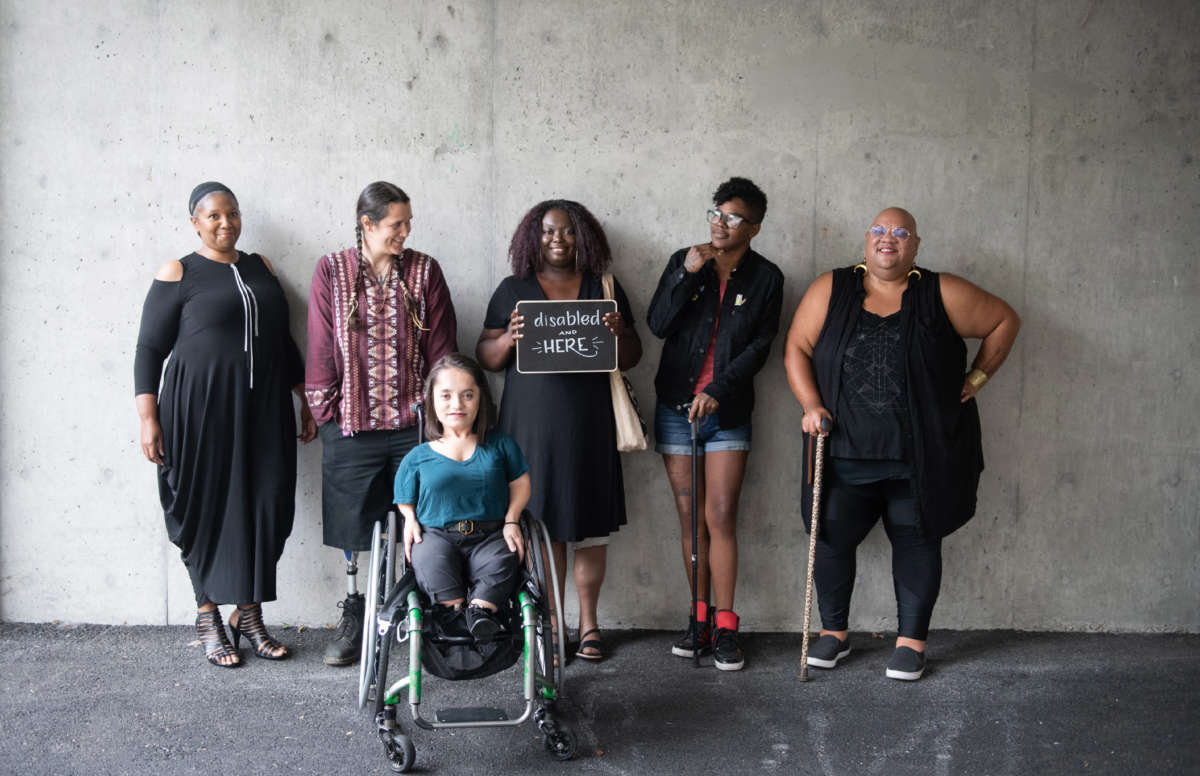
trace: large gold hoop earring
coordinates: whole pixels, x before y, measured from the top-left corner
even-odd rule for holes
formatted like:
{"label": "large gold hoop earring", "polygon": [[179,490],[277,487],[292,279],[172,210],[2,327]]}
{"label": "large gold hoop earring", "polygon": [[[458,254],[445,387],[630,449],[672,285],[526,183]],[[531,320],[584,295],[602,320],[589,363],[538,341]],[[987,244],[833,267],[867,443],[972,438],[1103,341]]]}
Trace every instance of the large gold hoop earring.
{"label": "large gold hoop earring", "polygon": [[853,267],[853,271],[857,272],[860,271],[865,275],[867,272],[867,266],[865,262],[857,264]]}
{"label": "large gold hoop earring", "polygon": [[911,278],[915,275],[918,280],[920,280],[922,276],[921,272],[918,269],[914,268],[907,273],[907,277]]}

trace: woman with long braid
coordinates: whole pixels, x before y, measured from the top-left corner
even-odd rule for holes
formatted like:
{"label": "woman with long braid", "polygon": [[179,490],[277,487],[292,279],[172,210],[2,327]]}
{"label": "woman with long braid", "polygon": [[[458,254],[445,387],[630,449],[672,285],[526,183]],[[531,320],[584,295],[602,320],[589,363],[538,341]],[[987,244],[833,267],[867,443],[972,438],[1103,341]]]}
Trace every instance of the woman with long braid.
{"label": "woman with long braid", "polygon": [[409,405],[421,397],[429,367],[445,354],[456,351],[456,316],[444,276],[434,258],[403,246],[412,229],[412,207],[407,193],[391,183],[377,181],[367,186],[359,196],[356,211],[356,247],[322,256],[314,273],[309,298],[306,394],[323,441],[322,486],[323,542],[344,552],[347,565],[347,595],[335,636],[323,656],[328,665],[351,665],[359,658],[364,600],[356,589],[357,553],[369,548],[372,525],[392,506],[392,484],[401,459],[417,444],[416,418]]}

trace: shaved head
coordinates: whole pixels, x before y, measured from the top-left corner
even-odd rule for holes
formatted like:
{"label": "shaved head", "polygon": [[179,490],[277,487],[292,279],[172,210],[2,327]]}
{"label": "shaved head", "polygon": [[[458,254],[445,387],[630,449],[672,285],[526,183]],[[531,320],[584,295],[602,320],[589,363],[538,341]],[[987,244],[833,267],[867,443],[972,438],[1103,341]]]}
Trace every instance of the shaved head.
{"label": "shaved head", "polygon": [[[915,219],[909,211],[899,207],[888,207],[879,213],[872,223],[879,224],[886,224],[890,226],[896,225],[905,226],[915,235],[919,234]],[[896,220],[898,223],[889,223]]]}

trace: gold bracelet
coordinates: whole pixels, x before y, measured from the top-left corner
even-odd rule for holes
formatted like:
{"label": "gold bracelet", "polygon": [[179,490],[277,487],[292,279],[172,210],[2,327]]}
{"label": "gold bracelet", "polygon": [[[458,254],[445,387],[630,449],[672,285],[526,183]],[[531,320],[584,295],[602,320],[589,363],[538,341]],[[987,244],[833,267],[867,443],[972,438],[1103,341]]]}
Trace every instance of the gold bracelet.
{"label": "gold bracelet", "polygon": [[979,369],[973,369],[966,375],[966,380],[972,384],[977,392],[987,383],[990,378],[988,374]]}

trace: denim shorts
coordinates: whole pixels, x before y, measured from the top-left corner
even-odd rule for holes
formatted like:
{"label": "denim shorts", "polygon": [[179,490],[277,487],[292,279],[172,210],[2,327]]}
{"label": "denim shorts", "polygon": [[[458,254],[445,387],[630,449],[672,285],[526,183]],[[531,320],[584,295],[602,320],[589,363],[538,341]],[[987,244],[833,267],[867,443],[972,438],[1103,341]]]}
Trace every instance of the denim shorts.
{"label": "denim shorts", "polygon": [[[686,415],[663,403],[657,403],[654,422],[656,442],[655,449],[659,454],[691,455],[691,428]],[[701,419],[698,431],[698,453],[703,456],[707,452],[732,451],[749,451],[751,447],[751,432],[752,426],[750,422],[731,429],[720,429],[718,415],[712,414]]]}

